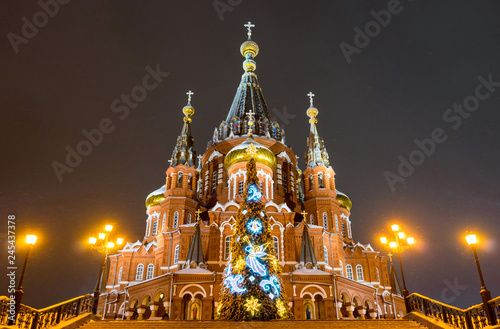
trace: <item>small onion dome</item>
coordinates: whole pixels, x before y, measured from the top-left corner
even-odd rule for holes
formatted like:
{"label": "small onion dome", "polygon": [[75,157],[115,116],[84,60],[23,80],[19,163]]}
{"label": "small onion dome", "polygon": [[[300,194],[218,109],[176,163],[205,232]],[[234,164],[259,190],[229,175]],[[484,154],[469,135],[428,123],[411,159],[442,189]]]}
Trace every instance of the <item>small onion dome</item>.
{"label": "small onion dome", "polygon": [[336,195],[337,193],[336,200],[340,203],[340,207],[347,209],[350,213],[352,206],[352,202],[349,197],[345,194],[337,190],[336,191]]}
{"label": "small onion dome", "polygon": [[186,122],[190,122],[193,120],[190,118],[195,112],[195,110],[190,103],[189,101],[188,104],[183,108],[182,112],[183,112],[185,116],[184,121]]}
{"label": "small onion dome", "polygon": [[150,193],[147,197],[145,203],[147,209],[148,209],[153,206],[158,205],[159,205],[162,200],[165,199],[164,192],[165,194],[165,185],[160,188]]}
{"label": "small onion dome", "polygon": [[318,115],[319,111],[319,110],[311,105],[306,112],[306,113],[310,118],[309,122],[312,123],[312,122],[316,123],[317,121],[316,116]]}
{"label": "small onion dome", "polygon": [[224,162],[226,169],[230,168],[232,166],[237,163],[249,161],[252,157],[251,152],[248,152],[249,149],[253,149],[255,153],[254,158],[256,162],[264,164],[274,169],[276,165],[276,158],[273,152],[266,147],[262,145],[257,142],[250,136],[247,140],[231,149],[226,156]]}
{"label": "small onion dome", "polygon": [[248,56],[245,56],[249,53],[253,56],[251,57],[255,57],[257,56],[259,51],[259,47],[256,42],[255,42],[251,40],[247,40],[241,44],[240,49],[241,54],[246,58]]}

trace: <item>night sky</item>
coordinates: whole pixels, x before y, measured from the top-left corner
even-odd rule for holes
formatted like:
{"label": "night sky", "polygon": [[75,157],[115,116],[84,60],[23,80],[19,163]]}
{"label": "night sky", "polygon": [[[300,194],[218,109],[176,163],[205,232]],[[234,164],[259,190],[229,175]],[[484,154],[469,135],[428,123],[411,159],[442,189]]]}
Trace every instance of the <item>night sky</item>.
{"label": "night sky", "polygon": [[[408,290],[464,308],[480,302],[480,283],[472,254],[463,237],[467,229],[475,230],[482,238],[478,251],[486,283],[493,296],[500,295],[499,267],[500,211],[500,111],[500,2],[494,1],[391,1],[264,1],[235,0],[199,1],[68,1],[57,8],[48,6],[53,17],[44,16],[37,1],[0,1],[1,50],[0,99],[1,119],[0,204],[3,216],[1,265],[7,264],[7,215],[15,213],[17,240],[29,232],[40,236],[29,262],[24,284],[24,303],[40,308],[93,291],[101,256],[87,246],[86,239],[107,222],[114,223],[116,232],[131,242],[143,238],[145,227],[145,196],[164,184],[165,171],[182,124],[182,108],[186,103],[186,91],[192,90],[195,110],[192,126],[197,154],[203,154],[215,128],[226,116],[243,72],[239,46],[246,38],[245,22],[254,22],[252,39],[260,45],[256,72],[270,111],[285,128],[287,144],[298,154],[301,169],[309,128],[307,114],[309,90],[315,93],[314,105],[319,109],[318,128],[325,141],[336,176],[337,188],[351,197],[353,240],[381,249],[378,236],[390,232],[390,223],[399,222],[417,241],[416,247],[402,254]],[[107,124],[106,133],[76,165],[58,179],[52,166],[55,161],[65,166],[68,151],[87,139],[83,133]],[[142,82],[149,70],[161,70],[163,77],[128,113],[116,110],[116,104]],[[17,261],[20,270],[27,247],[18,242]],[[390,8],[392,15],[378,15],[385,28],[375,22],[374,14]],[[2,274],[0,295],[7,294],[6,276]],[[398,173],[398,165],[413,160],[413,173],[407,166]],[[370,37],[354,36],[368,24]],[[40,27],[29,28],[35,17]],[[422,142],[427,154],[422,153],[417,143]],[[389,175],[393,181],[392,190],[387,181]]]}

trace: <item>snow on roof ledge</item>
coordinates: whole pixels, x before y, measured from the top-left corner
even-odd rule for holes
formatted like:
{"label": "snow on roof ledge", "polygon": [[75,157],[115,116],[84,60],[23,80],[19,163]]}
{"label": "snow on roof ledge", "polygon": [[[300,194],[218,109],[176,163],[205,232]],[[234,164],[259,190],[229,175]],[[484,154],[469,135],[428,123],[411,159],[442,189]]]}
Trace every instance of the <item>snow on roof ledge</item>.
{"label": "snow on roof ledge", "polygon": [[330,273],[326,272],[316,269],[311,269],[301,268],[303,269],[298,269],[291,273],[294,275],[331,275]]}

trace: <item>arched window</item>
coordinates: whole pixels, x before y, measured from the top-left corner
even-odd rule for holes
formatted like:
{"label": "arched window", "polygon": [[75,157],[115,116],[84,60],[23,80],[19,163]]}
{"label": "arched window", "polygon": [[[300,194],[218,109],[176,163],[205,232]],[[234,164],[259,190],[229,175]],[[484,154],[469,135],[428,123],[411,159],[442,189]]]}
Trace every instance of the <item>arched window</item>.
{"label": "arched window", "polygon": [[243,195],[244,189],[244,181],[241,181],[237,184],[239,184],[238,187],[238,193],[240,196]]}
{"label": "arched window", "polygon": [[342,261],[339,261],[340,269],[340,275],[343,276],[344,276],[343,265]]}
{"label": "arched window", "polygon": [[342,235],[345,239],[346,235],[346,232],[345,223],[343,222],[341,223],[342,231]]}
{"label": "arched window", "polygon": [[174,255],[174,264],[177,264],[179,260],[179,246],[178,244],[175,248]]}
{"label": "arched window", "polygon": [[178,174],[177,182],[177,186],[178,188],[182,187],[183,176],[183,172],[181,171],[179,171]]}
{"label": "arched window", "polygon": [[273,236],[273,245],[276,258],[279,259],[279,241],[278,237]]}
{"label": "arched window", "polygon": [[323,212],[323,225],[324,229],[328,229],[328,217],[326,212]]}
{"label": "arched window", "polygon": [[380,279],[379,269],[377,267],[376,269],[376,273],[377,281],[380,283],[381,282]]}
{"label": "arched window", "polygon": [[192,215],[190,214],[188,214],[188,223],[190,224],[192,220]]}
{"label": "arched window", "polygon": [[166,229],[165,228],[166,222],[166,213],[164,213],[163,216],[162,226],[162,230]]}
{"label": "arched window", "polygon": [[312,213],[310,216],[310,225],[314,225],[314,216]]}
{"label": "arched window", "polygon": [[335,223],[336,231],[339,231],[338,218],[337,214],[335,214]]}
{"label": "arched window", "polygon": [[356,269],[357,279],[359,281],[363,281],[364,279],[363,273],[363,269],[362,265],[358,265],[360,264],[356,265]]}
{"label": "arched window", "polygon": [[324,188],[324,175],[321,171],[319,174],[318,172],[318,182],[319,188]]}
{"label": "arched window", "polygon": [[122,277],[123,269],[123,267],[120,267],[119,272],[118,278],[118,282],[120,282]]}
{"label": "arched window", "polygon": [[328,250],[326,246],[323,247],[324,256],[324,260],[326,265],[329,265],[328,254]]}
{"label": "arched window", "polygon": [[352,281],[353,279],[353,270],[351,265],[346,265],[346,274],[347,278],[351,279]]}
{"label": "arched window", "polygon": [[151,279],[153,278],[154,272],[154,264],[149,264],[147,268],[146,280]]}
{"label": "arched window", "polygon": [[139,264],[137,265],[136,276],[136,280],[142,280],[143,278],[143,274],[144,266],[143,264]]}
{"label": "arched window", "polygon": [[230,255],[230,245],[232,236],[226,236],[225,241],[225,246],[224,259],[229,259]]}
{"label": "arched window", "polygon": [[263,187],[263,183],[261,180],[259,183],[260,188],[260,192],[263,193],[264,193]]}
{"label": "arched window", "polygon": [[314,187],[314,180],[313,175],[309,175],[310,190],[312,190]]}
{"label": "arched window", "polygon": [[212,175],[212,191],[216,191],[217,187],[218,173],[214,168],[214,171]]}
{"label": "arched window", "polygon": [[192,189],[191,184],[192,186],[192,175],[190,172],[188,175],[188,189],[192,190],[190,189]]}
{"label": "arched window", "polygon": [[155,235],[157,234],[157,228],[158,222],[156,219],[153,223],[153,225],[152,234]]}
{"label": "arched window", "polygon": [[174,213],[173,224],[173,228],[177,228],[178,227],[179,213],[180,212],[176,211]]}

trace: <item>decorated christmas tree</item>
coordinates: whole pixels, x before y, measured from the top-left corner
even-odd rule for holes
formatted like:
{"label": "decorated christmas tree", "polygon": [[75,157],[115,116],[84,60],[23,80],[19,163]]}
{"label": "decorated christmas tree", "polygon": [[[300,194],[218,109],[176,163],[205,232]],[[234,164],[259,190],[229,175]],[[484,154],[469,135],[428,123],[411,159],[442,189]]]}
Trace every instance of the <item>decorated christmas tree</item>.
{"label": "decorated christmas tree", "polygon": [[[281,277],[281,269],[275,254],[272,234],[261,193],[257,176],[256,163],[253,157],[247,162],[247,173],[246,188],[243,196],[244,200],[240,204],[230,246],[230,255],[228,263],[224,271],[222,288],[216,313],[216,319],[223,320],[253,320],[292,319],[293,315],[289,309],[288,302]],[[256,151],[252,143],[247,150],[250,155]]]}

